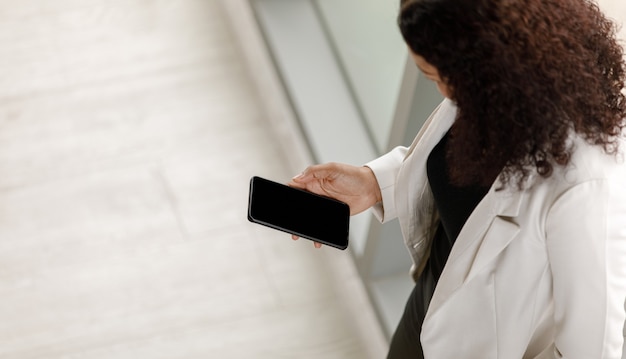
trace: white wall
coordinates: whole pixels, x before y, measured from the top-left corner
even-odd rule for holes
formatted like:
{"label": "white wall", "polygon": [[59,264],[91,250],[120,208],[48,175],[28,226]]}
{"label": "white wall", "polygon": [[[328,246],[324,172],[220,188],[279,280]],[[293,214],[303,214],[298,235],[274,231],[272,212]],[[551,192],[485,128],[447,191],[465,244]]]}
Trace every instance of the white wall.
{"label": "white wall", "polygon": [[621,26],[621,30],[619,34],[620,38],[624,41],[626,41],[626,0],[600,0],[597,2],[606,15],[614,20]]}
{"label": "white wall", "polygon": [[396,24],[399,0],[316,0],[320,12],[329,30],[329,34],[335,44],[335,49],[354,93],[378,150],[382,152],[387,150],[390,131],[407,54],[407,50]]}

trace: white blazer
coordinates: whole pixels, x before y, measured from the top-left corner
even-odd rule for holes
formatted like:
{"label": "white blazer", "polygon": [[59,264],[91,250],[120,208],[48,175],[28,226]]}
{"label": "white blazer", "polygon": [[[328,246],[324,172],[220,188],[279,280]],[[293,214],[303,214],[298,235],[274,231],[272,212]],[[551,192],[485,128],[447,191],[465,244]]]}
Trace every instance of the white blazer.
{"label": "white blazer", "polygon": [[[606,155],[599,146],[592,146],[575,137],[575,149],[568,168],[556,168],[549,179],[531,175],[528,188],[520,191],[515,188],[497,191],[497,181],[470,216],[455,242],[430,304],[422,329],[421,341],[426,359],[555,358],[626,359],[625,335],[626,301],[626,167],[621,156]],[[400,147],[366,165],[374,171],[382,193],[382,202],[375,206],[374,212],[382,222],[398,217],[405,242],[413,258],[415,273],[427,257],[434,209],[432,196],[426,174],[426,161],[431,150],[449,129],[456,116],[456,108],[450,100],[444,100],[427,121],[410,148]]]}

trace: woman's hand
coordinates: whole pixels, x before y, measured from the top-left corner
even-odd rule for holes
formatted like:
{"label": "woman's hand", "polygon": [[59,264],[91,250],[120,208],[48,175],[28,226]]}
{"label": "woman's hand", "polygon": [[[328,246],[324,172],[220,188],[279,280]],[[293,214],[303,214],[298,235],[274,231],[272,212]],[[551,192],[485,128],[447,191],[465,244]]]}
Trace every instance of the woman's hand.
{"label": "woman's hand", "polygon": [[293,178],[289,184],[290,186],[302,189],[321,195],[333,198],[348,204],[350,208],[350,214],[353,215],[363,212],[381,200],[381,193],[376,179],[370,168],[364,166],[360,167],[337,163],[329,163],[307,167],[304,172]]}
{"label": "woman's hand", "polygon": [[[307,167],[304,172],[292,179],[289,183],[290,186],[306,190],[321,195],[333,198],[348,204],[350,208],[350,214],[353,215],[363,212],[381,200],[381,193],[376,179],[370,168],[364,166],[360,167],[337,163],[329,163]],[[321,243],[314,243],[317,248],[321,247]],[[297,239],[297,236],[292,236],[293,239]]]}

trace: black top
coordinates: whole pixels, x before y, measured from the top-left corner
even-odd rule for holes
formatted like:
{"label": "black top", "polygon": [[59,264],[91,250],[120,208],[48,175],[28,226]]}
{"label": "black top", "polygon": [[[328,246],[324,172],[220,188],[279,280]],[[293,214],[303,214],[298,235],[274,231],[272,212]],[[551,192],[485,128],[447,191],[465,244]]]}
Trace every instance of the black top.
{"label": "black top", "polygon": [[435,205],[440,217],[440,222],[431,249],[429,264],[437,281],[441,273],[451,249],[463,226],[477,205],[490,189],[476,186],[464,187],[458,187],[450,183],[450,177],[447,169],[446,146],[449,135],[447,133],[432,150],[427,161],[427,173],[430,186],[434,197]]}
{"label": "black top", "polygon": [[446,134],[432,150],[427,161],[427,176],[434,197],[435,205],[440,217],[440,222],[434,236],[429,257],[423,272],[418,279],[417,286],[420,287],[422,308],[419,318],[423,319],[437,284],[453,245],[467,219],[481,200],[488,193],[489,188],[475,187],[458,187],[450,183],[450,177],[447,169],[446,152],[446,146],[449,134]]}
{"label": "black top", "polygon": [[388,358],[424,358],[421,343],[419,339],[423,322],[434,291],[445,265],[453,245],[467,219],[488,191],[488,188],[470,187],[458,187],[451,184],[447,168],[446,153],[446,144],[448,140],[448,134],[446,134],[430,153],[427,162],[427,176],[434,198],[436,208],[439,213],[440,221],[433,238],[429,256],[423,271],[420,275],[406,305],[405,310],[391,343]]}

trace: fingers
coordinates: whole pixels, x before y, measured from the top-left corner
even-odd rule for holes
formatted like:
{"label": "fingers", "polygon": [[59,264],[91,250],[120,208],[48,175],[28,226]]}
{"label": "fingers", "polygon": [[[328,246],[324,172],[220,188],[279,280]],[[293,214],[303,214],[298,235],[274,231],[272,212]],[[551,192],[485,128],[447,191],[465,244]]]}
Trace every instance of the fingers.
{"label": "fingers", "polygon": [[[322,244],[318,242],[312,242],[314,243],[314,247],[319,249],[320,248],[322,247]],[[299,239],[299,237],[295,235],[291,235],[292,240],[294,240],[294,241]]]}
{"label": "fingers", "polygon": [[[307,167],[303,172],[293,177],[288,184],[290,186],[311,191],[320,194],[325,194],[325,191],[319,183],[315,183],[325,178],[332,175],[338,171],[338,165],[335,163],[328,163],[324,164],[320,164]],[[314,242],[314,247],[318,249],[322,247],[322,244],[318,242]],[[298,240],[299,236],[293,235],[290,237],[294,240]]]}

